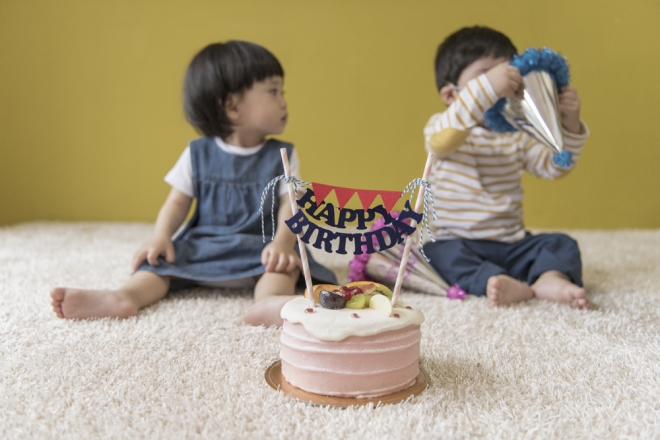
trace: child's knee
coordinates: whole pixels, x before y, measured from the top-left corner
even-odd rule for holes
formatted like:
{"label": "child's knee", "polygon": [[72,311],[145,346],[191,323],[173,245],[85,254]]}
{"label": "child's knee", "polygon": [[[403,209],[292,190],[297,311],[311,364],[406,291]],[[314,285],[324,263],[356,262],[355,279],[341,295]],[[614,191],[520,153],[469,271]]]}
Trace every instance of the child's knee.
{"label": "child's knee", "polygon": [[579,247],[577,241],[567,235],[558,233],[556,234],[548,234],[548,240],[550,244],[553,249],[559,249],[569,251],[579,252]]}

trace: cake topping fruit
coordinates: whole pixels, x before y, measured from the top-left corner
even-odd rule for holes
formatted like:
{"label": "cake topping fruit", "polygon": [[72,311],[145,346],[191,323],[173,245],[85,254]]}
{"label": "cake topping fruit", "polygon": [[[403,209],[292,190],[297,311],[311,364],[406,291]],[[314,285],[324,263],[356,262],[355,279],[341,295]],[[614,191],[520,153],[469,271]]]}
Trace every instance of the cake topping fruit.
{"label": "cake topping fruit", "polygon": [[347,287],[352,288],[359,288],[366,297],[366,306],[369,307],[369,302],[372,297],[377,294],[381,294],[386,296],[391,300],[393,295],[391,290],[387,286],[377,283],[369,281],[358,281],[347,284]]}
{"label": "cake topping fruit", "polygon": [[396,313],[394,314],[393,315],[394,318],[398,318],[401,316],[397,313]]}
{"label": "cake topping fruit", "polygon": [[[321,304],[323,308],[336,310],[346,307],[346,308],[358,310],[367,307],[374,308],[382,311],[389,316],[391,315],[391,305],[389,313],[386,306],[377,304],[384,302],[379,299],[374,307],[370,307],[370,300],[376,296],[381,296],[391,304],[392,293],[388,287],[381,284],[369,281],[356,281],[343,286],[328,284],[313,285],[313,293],[315,302]],[[309,298],[309,294],[306,290],[305,297]]]}
{"label": "cake topping fruit", "polygon": [[410,306],[405,306],[406,309],[412,310],[412,307]]}
{"label": "cake topping fruit", "polygon": [[352,289],[349,288],[345,286],[342,286],[337,290],[332,291],[342,296],[344,297],[344,298],[347,302],[351,300],[354,294],[352,290]]}
{"label": "cake topping fruit", "polygon": [[357,313],[353,313],[351,316],[354,318],[358,318],[360,317]]}
{"label": "cake topping fruit", "polygon": [[384,295],[380,294],[374,294],[369,301],[369,308],[377,310],[381,312],[387,316],[391,316],[392,312],[392,307],[390,299]]}
{"label": "cake topping fruit", "polygon": [[346,304],[346,308],[353,309],[361,309],[365,307],[366,305],[366,297],[363,293],[358,293],[349,300],[348,300]]}
{"label": "cake topping fruit", "polygon": [[319,298],[321,306],[327,309],[340,309],[346,307],[346,302],[345,298],[341,295],[327,290],[322,290],[320,293]]}
{"label": "cake topping fruit", "polygon": [[305,311],[305,313],[314,313],[314,312],[313,308],[306,308]]}

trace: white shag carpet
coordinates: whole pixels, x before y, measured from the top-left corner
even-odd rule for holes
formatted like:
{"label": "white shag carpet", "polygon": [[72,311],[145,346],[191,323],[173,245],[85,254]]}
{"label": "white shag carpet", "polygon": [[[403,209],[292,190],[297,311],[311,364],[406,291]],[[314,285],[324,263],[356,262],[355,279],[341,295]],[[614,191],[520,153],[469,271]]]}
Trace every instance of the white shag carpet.
{"label": "white shag carpet", "polygon": [[[464,302],[405,291],[402,297],[425,310],[421,363],[431,377],[431,386],[419,396],[401,404],[376,407],[327,408],[300,403],[271,389],[264,380],[265,369],[278,359],[280,330],[243,326],[241,316],[252,302],[249,292],[199,288],[170,296],[127,320],[104,319],[81,321],[59,320],[50,309],[48,292],[54,286],[99,288],[118,287],[128,276],[132,253],[151,234],[152,225],[112,223],[32,223],[0,228],[0,439],[52,438],[138,438],[161,439],[205,438],[254,439],[435,439],[439,438],[536,439],[645,439],[660,438],[660,231],[567,231],[578,240],[583,254],[584,278],[593,310],[586,312],[539,300],[491,310],[484,299],[470,297]],[[345,262],[320,254],[346,279]]]}

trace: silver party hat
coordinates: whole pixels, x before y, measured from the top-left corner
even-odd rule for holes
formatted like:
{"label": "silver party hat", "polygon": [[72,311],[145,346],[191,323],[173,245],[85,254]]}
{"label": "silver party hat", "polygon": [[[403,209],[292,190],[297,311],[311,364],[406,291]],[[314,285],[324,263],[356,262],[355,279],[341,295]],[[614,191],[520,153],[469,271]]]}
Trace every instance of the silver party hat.
{"label": "silver party hat", "polygon": [[536,139],[549,147],[557,153],[561,153],[565,150],[561,125],[561,120],[558,107],[558,96],[556,86],[550,75],[544,71],[531,71],[522,78],[525,87],[523,99],[513,98],[508,98],[504,109],[502,113],[509,123],[532,136]]}

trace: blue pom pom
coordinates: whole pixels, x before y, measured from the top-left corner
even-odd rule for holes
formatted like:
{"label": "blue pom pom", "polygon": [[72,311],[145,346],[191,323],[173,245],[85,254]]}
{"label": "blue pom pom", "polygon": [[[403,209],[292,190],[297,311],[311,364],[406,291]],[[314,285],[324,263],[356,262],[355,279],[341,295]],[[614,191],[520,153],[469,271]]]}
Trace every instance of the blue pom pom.
{"label": "blue pom pom", "polygon": [[568,85],[570,76],[568,66],[564,57],[548,48],[539,49],[529,48],[521,56],[515,54],[510,64],[520,70],[522,77],[533,71],[546,71],[552,78],[558,90],[562,87]]}
{"label": "blue pom pom", "polygon": [[553,157],[553,162],[558,166],[564,168],[569,168],[572,162],[572,153],[568,151],[563,151],[559,153],[556,153]]}
{"label": "blue pom pom", "polygon": [[[540,49],[529,48],[521,56],[515,55],[510,64],[519,69],[522,76],[534,71],[546,71],[554,81],[558,90],[569,84],[569,69],[564,57],[547,48]],[[497,132],[514,132],[518,130],[508,122],[504,117],[502,113],[505,105],[505,99],[500,99],[498,102],[484,113],[484,117],[486,126]]]}
{"label": "blue pom pom", "polygon": [[490,128],[494,131],[502,133],[507,132],[515,132],[519,130],[509,123],[503,115],[502,112],[507,101],[503,98],[498,100],[495,104],[484,113],[484,117],[486,126]]}

